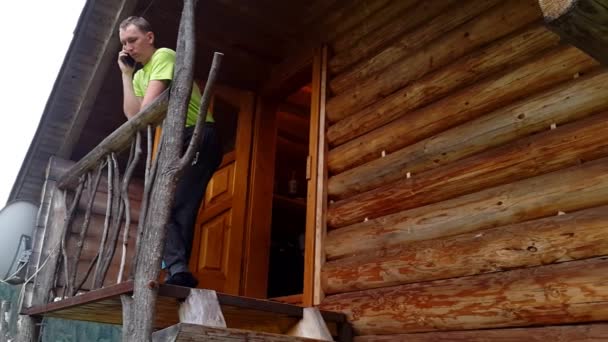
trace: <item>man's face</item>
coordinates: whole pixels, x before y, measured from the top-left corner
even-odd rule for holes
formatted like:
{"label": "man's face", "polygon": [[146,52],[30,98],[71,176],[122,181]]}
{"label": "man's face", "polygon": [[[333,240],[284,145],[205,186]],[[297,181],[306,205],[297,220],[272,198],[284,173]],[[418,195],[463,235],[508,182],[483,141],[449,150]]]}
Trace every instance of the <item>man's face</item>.
{"label": "man's face", "polygon": [[152,32],[143,33],[140,29],[133,25],[129,25],[124,29],[119,29],[119,37],[124,51],[126,52],[138,62],[145,64],[151,57],[154,52],[154,36]]}

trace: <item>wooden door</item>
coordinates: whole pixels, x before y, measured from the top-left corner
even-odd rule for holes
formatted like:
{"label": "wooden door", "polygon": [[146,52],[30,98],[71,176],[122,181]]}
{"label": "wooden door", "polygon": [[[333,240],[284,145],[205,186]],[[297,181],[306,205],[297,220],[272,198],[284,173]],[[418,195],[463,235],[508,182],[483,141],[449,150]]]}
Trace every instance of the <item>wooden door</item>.
{"label": "wooden door", "polygon": [[224,148],[224,159],[208,185],[205,197],[200,209],[196,223],[192,254],[190,261],[190,269],[199,280],[199,287],[237,295],[240,287],[242,250],[245,223],[248,179],[254,98],[252,93],[225,87],[217,87],[214,95],[213,110],[217,128],[220,134]]}

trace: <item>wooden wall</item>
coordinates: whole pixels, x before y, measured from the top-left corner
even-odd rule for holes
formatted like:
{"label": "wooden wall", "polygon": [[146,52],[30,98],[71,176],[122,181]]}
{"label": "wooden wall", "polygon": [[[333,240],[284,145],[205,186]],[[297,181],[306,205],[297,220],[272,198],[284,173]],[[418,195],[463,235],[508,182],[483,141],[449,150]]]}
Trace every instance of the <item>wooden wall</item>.
{"label": "wooden wall", "polygon": [[439,0],[417,1],[392,0],[373,8],[362,6],[350,13],[360,21],[331,40],[332,55],[329,62],[328,131],[329,202],[322,283],[325,296],[322,309],[346,312],[361,341],[491,341],[520,341],[522,336],[553,338],[557,341],[590,341],[608,338],[606,325],[578,325],[608,320],[608,205],[608,72],[586,54],[566,44],[544,27],[537,0]]}

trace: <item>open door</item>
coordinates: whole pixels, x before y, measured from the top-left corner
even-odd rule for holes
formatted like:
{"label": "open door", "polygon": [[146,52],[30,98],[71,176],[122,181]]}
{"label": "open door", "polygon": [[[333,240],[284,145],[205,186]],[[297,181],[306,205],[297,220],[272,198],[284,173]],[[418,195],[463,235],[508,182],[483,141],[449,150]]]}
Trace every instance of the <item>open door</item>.
{"label": "open door", "polygon": [[217,86],[214,93],[213,112],[224,149],[224,157],[221,165],[209,182],[204,200],[201,206],[196,223],[190,267],[191,271],[199,280],[199,287],[236,295],[239,294],[241,271],[242,248],[245,228],[250,150],[252,134],[252,123],[254,107],[254,95],[250,92],[237,90],[232,88]]}

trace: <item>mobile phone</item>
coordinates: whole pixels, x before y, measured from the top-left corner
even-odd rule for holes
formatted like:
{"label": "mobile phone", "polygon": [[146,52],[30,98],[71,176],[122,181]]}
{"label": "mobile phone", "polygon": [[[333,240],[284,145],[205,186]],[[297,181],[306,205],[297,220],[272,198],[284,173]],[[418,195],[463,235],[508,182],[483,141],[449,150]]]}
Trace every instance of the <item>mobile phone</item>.
{"label": "mobile phone", "polygon": [[121,61],[125,64],[131,67],[134,67],[136,63],[136,62],[131,56],[127,54],[127,55],[121,57]]}

